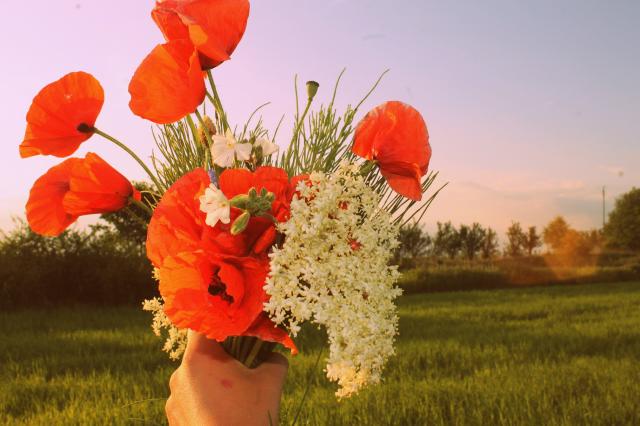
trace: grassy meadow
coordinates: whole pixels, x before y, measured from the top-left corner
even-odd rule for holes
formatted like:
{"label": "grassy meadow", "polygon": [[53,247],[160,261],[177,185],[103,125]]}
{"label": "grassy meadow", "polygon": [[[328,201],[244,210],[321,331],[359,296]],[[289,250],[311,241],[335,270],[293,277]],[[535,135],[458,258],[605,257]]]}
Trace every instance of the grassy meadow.
{"label": "grassy meadow", "polygon": [[[302,354],[290,361],[290,370],[282,410],[282,425],[289,424],[308,383],[310,391],[298,425],[470,425],[529,424],[552,425],[640,425],[640,410],[637,405],[640,392],[640,282],[427,294],[401,297],[401,324],[396,356],[388,365],[384,383],[343,402],[335,401],[332,385],[325,380],[321,367],[312,368],[323,343],[321,334],[314,331],[298,341]],[[135,308],[96,308],[82,307],[0,313],[0,425],[54,425],[165,424],[163,413],[168,378],[175,366],[160,350],[161,341],[151,334],[148,315]]]}

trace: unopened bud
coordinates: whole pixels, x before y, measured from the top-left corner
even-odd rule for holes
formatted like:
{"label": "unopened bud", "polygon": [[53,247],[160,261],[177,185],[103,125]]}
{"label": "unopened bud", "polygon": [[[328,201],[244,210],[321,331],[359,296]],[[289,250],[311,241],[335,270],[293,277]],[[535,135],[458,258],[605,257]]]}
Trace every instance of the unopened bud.
{"label": "unopened bud", "polygon": [[249,212],[246,211],[240,215],[233,223],[230,231],[232,235],[237,235],[244,231],[247,227],[251,216]]}
{"label": "unopened bud", "polygon": [[210,137],[216,134],[216,130],[215,126],[213,122],[209,116],[205,116],[203,120],[199,126],[197,130],[197,142],[203,145],[208,146],[208,140],[207,136]]}
{"label": "unopened bud", "polygon": [[234,197],[230,200],[230,206],[240,209],[246,210],[248,206],[249,197],[247,195],[241,194]]}
{"label": "unopened bud", "polygon": [[319,83],[315,81],[309,81],[306,83],[307,89],[308,99],[311,100],[315,97],[319,88]]}

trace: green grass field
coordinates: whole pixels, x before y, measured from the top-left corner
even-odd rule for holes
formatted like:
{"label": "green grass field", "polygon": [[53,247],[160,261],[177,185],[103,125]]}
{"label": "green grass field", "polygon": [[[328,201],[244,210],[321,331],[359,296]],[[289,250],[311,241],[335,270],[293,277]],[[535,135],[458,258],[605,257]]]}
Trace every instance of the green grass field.
{"label": "green grass field", "polygon": [[[640,282],[630,283],[433,294],[402,297],[401,306],[401,325],[396,357],[388,364],[384,383],[341,403],[334,400],[333,386],[326,381],[320,367],[311,371],[317,353],[323,347],[322,336],[314,332],[299,342],[302,354],[292,360],[283,405],[282,424],[288,424],[308,382],[312,386],[299,424],[322,425],[459,425],[529,424],[640,425],[638,398],[640,391]],[[0,424],[52,425],[57,424],[163,424],[164,399],[167,395],[167,380],[175,366],[160,350],[161,341],[151,334],[148,315],[134,308],[69,308],[0,314]]]}

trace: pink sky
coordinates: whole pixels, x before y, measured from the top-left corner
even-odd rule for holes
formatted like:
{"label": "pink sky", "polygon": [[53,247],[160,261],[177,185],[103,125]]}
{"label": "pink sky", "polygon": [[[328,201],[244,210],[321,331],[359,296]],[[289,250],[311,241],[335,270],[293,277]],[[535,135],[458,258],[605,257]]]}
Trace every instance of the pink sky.
{"label": "pink sky", "polygon": [[[263,116],[267,127],[274,128],[282,114],[293,114],[293,75],[298,74],[301,81],[313,79],[322,84],[318,99],[323,102],[342,67],[348,68],[339,102],[355,102],[386,67],[392,70],[362,111],[392,98],[410,103],[422,112],[429,127],[433,152],[432,169],[441,171],[440,183],[449,182],[449,186],[433,205],[424,222],[431,229],[436,221],[479,222],[502,231],[515,219],[526,225],[542,225],[560,213],[578,228],[596,227],[601,221],[600,190],[606,184],[610,207],[615,196],[640,184],[640,119],[640,86],[636,72],[640,67],[640,3],[633,1],[609,3],[592,1],[536,2],[463,2],[332,0],[322,2],[283,0],[253,2],[247,32],[231,61],[216,69],[215,77],[232,121],[242,124],[256,106],[271,101]],[[50,156],[19,160],[17,147],[24,133],[26,111],[39,88],[71,71],[82,70],[95,74],[106,90],[106,103],[97,125],[126,142],[143,157],[152,150],[151,124],[132,115],[128,108],[127,82],[142,59],[162,38],[149,16],[153,1],[31,0],[3,4],[1,91],[0,118],[2,126],[0,200],[3,206],[0,228],[10,229],[12,215],[21,216],[31,183],[59,160]],[[95,136],[77,153],[97,152],[133,180],[144,176],[135,163],[111,145]]]}

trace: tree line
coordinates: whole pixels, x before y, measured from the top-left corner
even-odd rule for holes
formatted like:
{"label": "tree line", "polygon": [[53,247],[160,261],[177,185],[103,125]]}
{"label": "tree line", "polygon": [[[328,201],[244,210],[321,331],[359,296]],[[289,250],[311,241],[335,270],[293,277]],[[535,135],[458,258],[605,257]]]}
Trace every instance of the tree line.
{"label": "tree line", "polygon": [[450,222],[438,222],[436,232],[430,235],[417,222],[401,228],[399,238],[401,243],[395,254],[396,263],[406,266],[412,266],[418,258],[425,256],[445,257],[451,259],[491,259],[499,256],[516,258],[535,255],[544,244],[547,249],[547,254],[564,263],[577,263],[598,251],[606,249],[615,249],[636,252],[640,251],[640,189],[634,188],[617,200],[614,208],[609,215],[608,221],[604,229],[583,231],[574,229],[562,216],[558,216],[548,223],[541,232],[534,226],[523,227],[519,222],[513,221],[506,232],[504,242],[501,247],[496,231],[490,227],[485,227],[476,222],[470,225],[462,224],[457,227]]}

